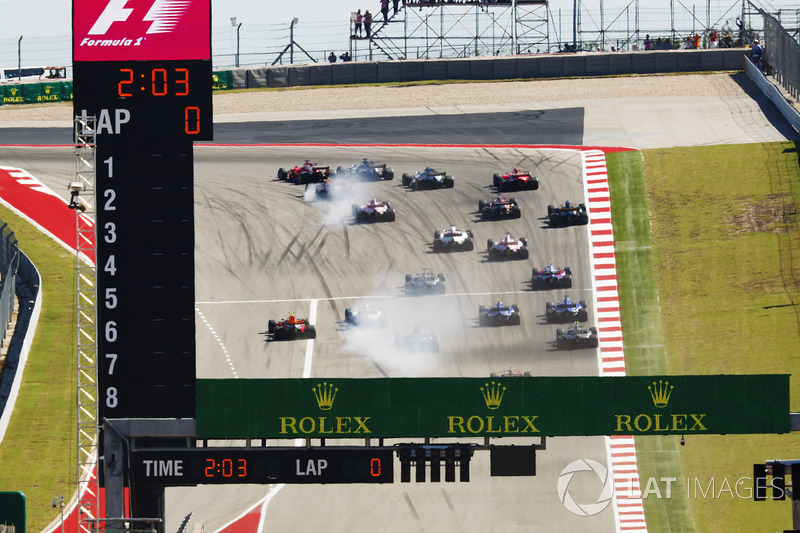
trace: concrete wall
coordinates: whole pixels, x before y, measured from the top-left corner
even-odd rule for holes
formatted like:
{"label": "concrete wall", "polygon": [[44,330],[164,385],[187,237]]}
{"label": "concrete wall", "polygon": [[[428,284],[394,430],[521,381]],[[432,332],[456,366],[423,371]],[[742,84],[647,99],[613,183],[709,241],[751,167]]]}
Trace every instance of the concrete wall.
{"label": "concrete wall", "polygon": [[710,71],[741,70],[746,50],[742,48],[728,49],[620,52],[608,53],[550,54],[542,55],[452,59],[373,61],[263,67],[233,70],[232,88],[263,88],[324,85],[389,83],[435,80],[492,80],[570,77]]}

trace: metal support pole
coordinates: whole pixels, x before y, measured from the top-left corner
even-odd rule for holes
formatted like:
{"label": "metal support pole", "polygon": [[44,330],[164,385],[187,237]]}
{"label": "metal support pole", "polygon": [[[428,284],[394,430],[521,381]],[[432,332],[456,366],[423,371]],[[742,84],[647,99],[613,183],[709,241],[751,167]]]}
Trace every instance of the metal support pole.
{"label": "metal support pole", "polygon": [[21,81],[21,42],[23,38],[21,35],[18,41],[18,81]]}
{"label": "metal support pole", "polygon": [[237,24],[236,36],[237,34],[236,47],[236,57],[235,66],[238,68],[240,65],[240,29],[242,25],[242,23]]}

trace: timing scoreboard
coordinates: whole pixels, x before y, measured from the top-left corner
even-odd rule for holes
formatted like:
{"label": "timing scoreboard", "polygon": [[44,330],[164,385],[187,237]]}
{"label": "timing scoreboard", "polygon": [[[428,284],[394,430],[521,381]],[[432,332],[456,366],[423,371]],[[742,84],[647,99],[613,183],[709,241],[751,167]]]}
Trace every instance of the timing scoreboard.
{"label": "timing scoreboard", "polygon": [[99,418],[195,418],[194,233],[193,200],[193,141],[212,139],[210,0],[74,0],[73,5],[74,115],[96,117],[95,179],[96,221],[98,402]]}
{"label": "timing scoreboard", "polygon": [[135,483],[163,486],[189,486],[205,484],[332,483],[392,483],[394,479],[393,451],[388,449],[353,448],[328,449],[290,448],[239,449],[231,448],[199,448],[176,450],[147,450],[131,452],[130,466],[132,479]]}

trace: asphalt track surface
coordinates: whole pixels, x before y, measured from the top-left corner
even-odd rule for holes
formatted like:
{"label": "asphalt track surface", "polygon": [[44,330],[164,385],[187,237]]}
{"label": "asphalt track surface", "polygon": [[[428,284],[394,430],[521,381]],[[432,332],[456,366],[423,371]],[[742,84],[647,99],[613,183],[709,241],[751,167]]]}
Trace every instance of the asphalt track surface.
{"label": "asphalt track surface", "polygon": [[[291,123],[269,120],[217,124],[216,142],[251,146],[198,146],[195,151],[197,349],[198,377],[300,377],[483,376],[510,366],[539,375],[598,375],[594,350],[556,351],[553,345],[555,326],[543,322],[545,302],[564,295],[565,291],[533,292],[528,285],[532,268],[552,261],[573,267],[575,284],[569,295],[592,303],[586,227],[550,229],[543,220],[547,204],[584,200],[580,158],[577,152],[551,149],[458,147],[252,146],[278,143],[349,143],[637,145],[630,124],[652,132],[639,140],[668,146],[776,141],[794,137],[768,104],[743,97],[716,102],[635,102],[624,108],[605,102],[554,109],[410,117],[319,119]],[[538,455],[536,478],[490,478],[487,453],[479,453],[473,461],[470,483],[416,483],[379,486],[233,486],[167,490],[167,531],[175,530],[185,515],[194,511],[193,523],[204,523],[207,531],[216,531],[266,496],[270,501],[262,518],[263,530],[459,531],[614,531],[611,508],[590,519],[574,516],[558,503],[556,484],[559,472],[570,462],[583,458],[607,462],[603,438],[556,438]],[[338,205],[303,201],[303,187],[275,180],[276,170],[309,159],[334,166],[352,164],[364,156],[390,164],[398,175],[395,181],[367,183],[357,190],[355,202],[374,195],[391,202],[398,212],[395,223],[357,225],[349,215],[351,199]],[[513,166],[528,168],[541,178],[541,190],[514,193],[524,210],[519,220],[482,222],[477,215],[477,202],[492,196],[491,174]],[[0,147],[0,163],[24,168],[63,195],[75,166],[71,148]],[[267,319],[285,317],[290,311],[315,318],[319,335],[315,342],[269,342],[265,334]],[[344,308],[366,300],[384,306],[391,319],[386,333],[354,333],[343,325]],[[442,351],[434,356],[403,353],[392,346],[393,333],[419,325],[436,329]],[[477,307],[498,297],[521,306],[523,323],[519,327],[477,328]],[[482,244],[507,232],[529,239],[532,257],[527,261],[487,262]],[[400,186],[399,175],[431,165],[456,177],[455,189],[415,192]],[[447,276],[447,295],[406,298],[401,289],[404,275],[425,268]],[[69,128],[0,128],[0,142],[12,144],[69,144]],[[453,225],[475,231],[475,252],[432,254],[433,231]],[[576,501],[591,502],[599,492],[599,482],[589,477],[569,488]]]}

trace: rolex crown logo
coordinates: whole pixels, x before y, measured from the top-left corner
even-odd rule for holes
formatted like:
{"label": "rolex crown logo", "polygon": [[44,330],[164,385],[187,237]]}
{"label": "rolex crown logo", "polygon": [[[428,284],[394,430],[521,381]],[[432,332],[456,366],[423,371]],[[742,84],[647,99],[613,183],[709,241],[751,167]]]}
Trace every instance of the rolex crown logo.
{"label": "rolex crown logo", "polygon": [[314,387],[312,389],[318,405],[320,409],[326,411],[332,408],[336,394],[338,390],[332,383],[322,382],[324,383],[319,383]]}
{"label": "rolex crown logo", "polygon": [[649,391],[654,404],[658,408],[663,408],[667,406],[674,386],[670,385],[668,381],[660,380],[658,382],[654,382],[647,387]]}
{"label": "rolex crown logo", "polygon": [[486,383],[484,387],[481,387],[482,394],[487,407],[490,409],[497,409],[500,407],[506,388],[499,383],[493,381],[489,383]]}

